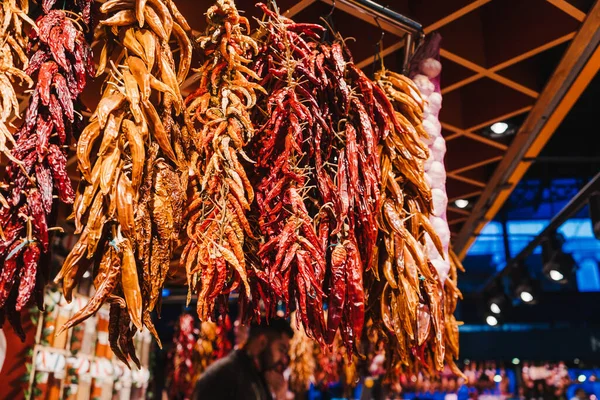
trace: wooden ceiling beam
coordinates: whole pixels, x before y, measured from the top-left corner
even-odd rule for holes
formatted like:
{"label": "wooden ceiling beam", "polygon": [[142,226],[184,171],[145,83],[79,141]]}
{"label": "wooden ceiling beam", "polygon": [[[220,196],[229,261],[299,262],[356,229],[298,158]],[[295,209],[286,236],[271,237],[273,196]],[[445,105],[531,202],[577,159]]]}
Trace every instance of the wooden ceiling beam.
{"label": "wooden ceiling beam", "polygon": [[507,150],[508,146],[490,139],[478,134],[474,133],[470,130],[463,130],[447,123],[441,122],[442,128],[456,133],[445,138],[447,142],[448,141],[460,136],[466,136],[472,139],[493,147],[503,150]]}
{"label": "wooden ceiling beam", "polygon": [[462,222],[466,222],[468,219],[468,217],[461,217],[463,218],[459,218],[452,220],[448,221],[448,225],[451,226],[455,224],[462,223]]}
{"label": "wooden ceiling beam", "polygon": [[468,131],[476,131],[491,125],[496,122],[505,120],[525,113],[530,111],[534,106],[527,106],[522,108],[502,115],[490,120],[481,123],[469,128]]}
{"label": "wooden ceiling beam", "polygon": [[[576,32],[573,32],[546,43],[515,57],[488,69],[490,72],[497,72],[534,56],[561,44],[573,39],[575,36]],[[476,73],[476,74],[453,84],[443,88],[441,92],[443,95],[452,91],[458,89],[486,76],[481,73]]]}
{"label": "wooden ceiling beam", "polygon": [[452,132],[459,133],[463,133],[461,132],[465,131],[453,125],[441,121],[441,124],[442,128]]}
{"label": "wooden ceiling beam", "polygon": [[470,215],[470,211],[453,206],[448,206],[447,209],[448,210],[458,214],[466,215],[466,216]]}
{"label": "wooden ceiling beam", "polygon": [[480,190],[478,191],[471,192],[461,196],[458,196],[451,198],[448,199],[448,203],[452,203],[460,199],[467,199],[472,197],[479,196],[483,191]]}
{"label": "wooden ceiling beam", "polygon": [[558,8],[562,11],[581,22],[586,18],[586,14],[571,4],[564,0],[546,0],[551,4]]}
{"label": "wooden ceiling beam", "polygon": [[473,212],[462,228],[453,244],[458,257],[463,259],[476,236],[489,220],[493,218],[508,198],[514,188],[527,171],[531,163],[523,159],[536,157],[551,137],[600,68],[600,2],[596,2],[560,62],[530,113],[514,139],[505,157],[497,168],[473,208]]}
{"label": "wooden ceiling beam", "polygon": [[445,58],[450,60],[462,66],[478,73],[484,76],[513,89],[534,98],[538,97],[539,93],[507,78],[501,76],[481,66],[455,54],[445,49],[440,49],[440,55]]}
{"label": "wooden ceiling beam", "polygon": [[575,37],[576,32],[572,32],[556,39],[534,48],[522,54],[512,58],[495,66],[488,69],[493,72],[497,72],[508,67],[532,57],[543,52],[561,44],[567,42]]}
{"label": "wooden ceiling beam", "polygon": [[[404,47],[405,41],[404,39],[395,44],[388,47],[384,49],[380,52],[379,57],[382,59]],[[358,63],[357,66],[358,68],[363,69],[372,64],[375,60],[374,56],[366,59]]]}
{"label": "wooden ceiling beam", "polygon": [[468,137],[468,138],[498,149],[505,151],[508,149],[508,146],[502,143],[498,142],[495,141],[486,137],[469,131],[464,131],[462,136]]}
{"label": "wooden ceiling beam", "polygon": [[297,14],[299,13],[317,1],[318,0],[301,0],[296,4],[289,9],[284,12],[283,14],[285,17],[292,18]]}
{"label": "wooden ceiling beam", "polygon": [[484,77],[486,76],[480,73],[477,73],[467,78],[457,82],[453,84],[443,88],[441,91],[442,95],[444,95],[455,90],[467,85]]}
{"label": "wooden ceiling beam", "polygon": [[448,177],[464,182],[477,187],[484,188],[486,187],[486,184],[482,182],[472,179],[460,175],[449,173],[448,172],[447,177]]}
{"label": "wooden ceiling beam", "polygon": [[[473,11],[481,7],[485,4],[490,2],[492,0],[477,0],[426,27],[423,29],[425,34],[431,33]],[[404,46],[404,41],[400,41],[388,47],[381,52],[383,58],[390,54],[391,54],[398,50]],[[374,62],[374,58],[371,57],[358,63],[357,66],[362,69],[370,65]]]}
{"label": "wooden ceiling beam", "polygon": [[503,156],[496,156],[479,162],[468,165],[464,167],[458,168],[451,171],[448,171],[448,173],[456,174],[460,174],[471,170],[477,168],[500,161],[502,160]]}
{"label": "wooden ceiling beam", "polygon": [[467,14],[480,8],[484,5],[490,2],[492,0],[476,0],[443,18],[428,26],[424,28],[424,33],[427,34],[437,30],[450,23],[462,17]]}

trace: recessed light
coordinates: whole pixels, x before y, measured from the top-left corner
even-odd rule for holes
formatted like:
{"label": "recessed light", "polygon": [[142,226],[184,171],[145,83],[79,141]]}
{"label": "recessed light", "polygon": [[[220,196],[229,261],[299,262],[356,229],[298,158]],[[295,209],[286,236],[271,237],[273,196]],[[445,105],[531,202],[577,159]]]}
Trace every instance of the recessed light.
{"label": "recessed light", "polygon": [[532,294],[531,293],[527,291],[522,291],[524,292],[521,292],[520,296],[523,301],[527,303],[531,302],[534,298]]}
{"label": "recessed light", "polygon": [[91,275],[92,274],[88,271],[87,271],[83,274],[83,278],[85,279],[90,277]]}
{"label": "recessed light", "polygon": [[564,279],[564,275],[560,272],[556,270],[551,270],[549,273],[551,279],[558,282]]}
{"label": "recessed light", "polygon": [[513,358],[512,362],[514,365],[518,365],[520,362],[519,358]]}
{"label": "recessed light", "polygon": [[508,129],[508,124],[504,122],[497,122],[493,124],[492,124],[490,128],[493,133],[497,135],[500,135],[505,133]]}
{"label": "recessed light", "polygon": [[486,317],[486,323],[491,326],[495,326],[499,323],[498,322],[497,318],[491,315],[490,315]]}
{"label": "recessed light", "polygon": [[582,374],[578,376],[577,380],[582,383],[586,381],[587,377],[584,375]]}
{"label": "recessed light", "polygon": [[496,375],[495,375],[493,379],[494,379],[494,382],[499,383],[502,381],[502,376],[498,374]]}
{"label": "recessed light", "polygon": [[459,199],[454,202],[456,206],[457,207],[462,209],[466,208],[469,204],[469,201],[465,199]]}
{"label": "recessed light", "polygon": [[501,310],[498,304],[494,303],[491,303],[490,306],[490,310],[495,314],[500,314],[501,312]]}

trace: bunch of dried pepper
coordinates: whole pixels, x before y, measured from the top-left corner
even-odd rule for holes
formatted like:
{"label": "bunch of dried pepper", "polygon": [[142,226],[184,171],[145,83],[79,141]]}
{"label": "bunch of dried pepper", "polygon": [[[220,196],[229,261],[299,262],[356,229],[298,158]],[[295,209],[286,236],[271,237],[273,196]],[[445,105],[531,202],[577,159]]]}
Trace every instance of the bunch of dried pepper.
{"label": "bunch of dried pepper", "polygon": [[25,307],[34,291],[39,309],[43,308],[43,288],[48,277],[48,262],[49,232],[54,222],[55,197],[65,204],[72,203],[75,195],[66,170],[66,150],[79,132],[81,119],[77,118],[78,98],[93,70],[91,51],[83,29],[89,30],[91,0],[65,1],[63,9],[56,9],[55,1],[47,0],[42,3],[42,14],[36,21],[37,28],[32,31],[28,48],[29,62],[25,73],[33,78],[36,83],[31,96],[23,125],[16,134],[16,142],[11,152],[12,159],[6,168],[4,196],[8,206],[0,209],[0,219],[4,236],[0,241],[0,262],[2,269],[0,276],[0,327],[6,314],[18,334],[24,335],[20,326],[19,312]]}
{"label": "bunch of dried pepper", "polygon": [[[259,260],[253,262],[253,273],[259,279],[253,279],[253,297],[249,299],[242,297],[245,306],[256,315],[260,315],[260,300],[264,303],[267,318],[273,317],[279,300],[289,311],[290,299],[294,302],[307,334],[324,344],[323,292],[320,286],[325,276],[325,256],[324,243],[319,237],[314,223],[314,214],[309,214],[310,202],[307,197],[311,182],[309,153],[313,153],[312,131],[318,123],[323,130],[328,127],[315,100],[307,88],[313,86],[313,82],[305,82],[305,57],[310,56],[311,50],[305,40],[302,24],[296,24],[259,4],[267,16],[257,36],[260,42],[261,56],[255,63],[255,68],[269,94],[260,98],[260,106],[252,118],[262,127],[253,144],[250,157],[257,161],[254,177],[257,201],[256,210],[261,240],[252,243]],[[309,35],[318,35],[322,27],[304,26]]]}
{"label": "bunch of dried pepper", "polygon": [[167,385],[169,394],[169,398],[187,400],[192,399],[193,390],[197,377],[196,371],[200,365],[194,363],[195,359],[196,347],[200,332],[196,326],[196,322],[193,316],[189,314],[184,314],[179,317],[173,337],[173,343],[168,355]]}
{"label": "bunch of dried pepper", "polygon": [[458,328],[459,324],[454,315],[458,301],[458,299],[462,299],[462,294],[457,287],[458,275],[458,270],[465,272],[463,265],[452,249],[449,249],[450,267],[448,276],[444,284],[444,301],[445,323],[445,336],[444,338],[446,346],[445,359],[446,363],[450,368],[453,373],[466,379],[462,371],[456,366],[455,361],[459,356],[459,333]]}
{"label": "bunch of dried pepper", "polygon": [[197,135],[193,136],[194,148],[191,157],[192,175],[187,213],[187,228],[188,242],[181,256],[181,262],[186,268],[189,289],[188,302],[193,290],[198,294],[197,308],[199,317],[204,321],[212,317],[216,302],[220,300],[222,305],[227,305],[226,296],[241,284],[245,295],[250,295],[246,259],[244,252],[245,237],[252,234],[246,215],[254,198],[254,192],[240,158],[248,158],[243,150],[254,134],[254,126],[249,113],[256,104],[256,90],[264,90],[255,82],[259,77],[247,66],[258,51],[257,43],[248,36],[250,30],[248,20],[239,14],[232,0],[219,0],[207,12],[208,26],[204,35],[197,39],[206,59],[198,71],[202,76],[198,88],[186,98],[187,112],[199,127]]}
{"label": "bunch of dried pepper", "polygon": [[215,352],[215,358],[218,359],[222,358],[228,355],[231,350],[233,349],[233,345],[229,339],[229,336],[232,331],[233,327],[231,320],[228,314],[219,316],[216,323],[217,327],[216,329]]}
{"label": "bunch of dried pepper", "polygon": [[[289,367],[291,372],[289,385],[291,391],[295,393],[298,397],[304,396],[309,389],[311,381],[313,380],[316,366],[315,353],[315,342],[307,336],[303,329],[300,329],[295,332],[290,342],[290,352],[289,350],[290,360]],[[297,310],[291,314],[291,323],[293,327],[296,323]]]}
{"label": "bunch of dried pepper", "polygon": [[[187,33],[190,29],[172,1],[155,0],[137,1],[109,0],[100,7],[103,17],[98,35],[116,46],[111,53],[117,56],[114,62],[105,55],[101,55],[100,71],[111,64],[101,100],[77,143],[77,161],[82,177],[75,201],[73,215],[77,233],[81,235],[55,280],[62,281],[65,298],[70,300],[72,291],[82,273],[95,263],[94,296],[61,329],[66,329],[84,320],[94,313],[106,302],[111,302],[109,341],[117,356],[126,362],[128,354],[137,365],[132,339],[136,331],[145,326],[158,338],[151,319],[151,312],[158,307],[173,251],[178,244],[182,225],[188,172],[186,153],[189,143],[189,132],[182,115],[184,104],[179,87],[187,75],[191,61],[192,45]],[[170,43],[174,39],[181,54],[176,65]]]}
{"label": "bunch of dried pepper", "polygon": [[218,335],[217,331],[218,327],[216,323],[211,321],[203,321],[200,325],[200,331],[198,339],[195,344],[194,351],[193,362],[196,368],[195,372],[196,376],[195,382],[200,375],[216,360],[217,348],[216,342]]}
{"label": "bunch of dried pepper", "polygon": [[[379,206],[380,171],[377,147],[381,138],[388,131],[390,106],[382,92],[355,66],[342,40],[327,44],[318,42],[323,29],[320,25],[295,23],[260,4],[266,16],[258,36],[264,51],[256,64],[256,69],[263,78],[262,83],[270,94],[261,104],[267,115],[257,114],[255,118],[263,124],[251,157],[257,160],[257,205],[261,235],[264,239],[259,246],[260,267],[254,271],[259,279],[258,291],[267,305],[267,313],[281,299],[287,307],[291,296],[294,300],[301,320],[308,334],[321,343],[332,343],[339,328],[347,351],[352,352],[361,336],[364,319],[363,271],[377,266],[377,214]],[[323,313],[324,296],[328,296],[328,318],[325,324]]]}
{"label": "bunch of dried pepper", "polygon": [[[33,81],[24,71],[27,67],[29,60],[25,53],[28,43],[28,37],[25,32],[23,22],[27,22],[33,29],[37,29],[34,22],[28,17],[28,1],[5,0],[0,7],[0,20],[2,24],[0,28],[0,128],[0,153],[16,164],[21,162],[12,156],[7,144],[14,146],[16,143],[9,126],[13,119],[20,117],[20,107],[14,85],[17,77],[22,84],[26,82],[30,89],[33,85]],[[4,198],[0,196],[0,201],[4,207],[8,207]]]}
{"label": "bunch of dried pepper", "polygon": [[380,302],[380,318],[390,334],[389,341],[392,349],[388,358],[391,365],[400,365],[407,370],[424,367],[430,371],[443,369],[445,355],[444,338],[445,320],[442,284],[425,248],[425,236],[429,237],[440,255],[444,252],[438,236],[428,220],[432,209],[431,190],[424,178],[424,163],[428,156],[428,150],[420,138],[428,136],[422,126],[424,102],[418,89],[410,79],[383,69],[376,76],[378,86],[388,98],[395,111],[390,113],[392,122],[389,133],[384,137],[380,150],[382,187],[382,198],[379,221],[381,230],[380,237],[383,245],[380,255],[380,269],[386,280],[381,296],[373,301]]}

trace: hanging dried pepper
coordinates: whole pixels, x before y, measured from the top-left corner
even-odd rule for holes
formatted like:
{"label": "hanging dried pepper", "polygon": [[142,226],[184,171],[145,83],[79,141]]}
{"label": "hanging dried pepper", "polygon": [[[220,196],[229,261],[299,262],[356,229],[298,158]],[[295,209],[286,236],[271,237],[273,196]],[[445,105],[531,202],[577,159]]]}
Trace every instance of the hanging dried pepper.
{"label": "hanging dried pepper", "polygon": [[258,46],[250,36],[248,19],[239,15],[232,0],[220,0],[207,11],[207,31],[197,40],[205,56],[205,61],[198,71],[201,76],[199,87],[186,100],[187,112],[198,126],[198,133],[194,138],[194,151],[191,157],[193,174],[190,189],[187,214],[187,232],[189,240],[182,254],[181,263],[186,269],[189,289],[188,302],[193,290],[198,294],[197,309],[199,316],[204,322],[213,316],[216,300],[226,300],[226,294],[240,287],[246,296],[250,295],[246,258],[244,252],[245,237],[253,234],[246,216],[254,197],[254,192],[241,161],[245,157],[244,148],[255,133],[249,113],[256,104],[256,90],[264,90],[255,82],[259,77],[247,66],[258,51]]}
{"label": "hanging dried pepper", "polygon": [[[42,14],[37,20],[28,45],[29,64],[24,72],[36,82],[27,109],[23,125],[15,135],[16,141],[11,153],[11,159],[6,169],[2,193],[7,202],[0,212],[0,220],[4,237],[0,239],[0,263],[2,271],[0,314],[6,313],[15,330],[19,330],[18,314],[28,303],[32,294],[42,291],[48,277],[46,254],[49,246],[49,232],[55,220],[53,209],[55,205],[54,194],[62,203],[69,204],[73,202],[74,192],[66,170],[66,150],[80,130],[81,119],[76,117],[76,109],[80,108],[78,98],[93,70],[91,51],[83,29],[89,31],[91,0],[65,1],[63,9],[54,9],[55,1],[43,1]],[[25,18],[24,9],[18,10],[14,2],[3,2],[5,13],[8,9],[16,14],[13,19],[16,26],[19,17]],[[20,38],[18,44],[22,49],[25,44]],[[14,41],[8,41],[17,52]]]}
{"label": "hanging dried pepper", "polygon": [[[381,97],[374,94],[377,88],[352,62],[351,56],[341,40],[328,45],[317,41],[324,29],[318,25],[296,23],[273,12],[263,5],[259,5],[266,14],[259,37],[264,51],[255,66],[270,94],[260,107],[267,110],[267,117],[257,114],[256,119],[265,122],[250,158],[257,159],[258,172],[257,197],[260,231],[264,239],[258,252],[262,267],[256,269],[268,314],[280,299],[288,307],[290,296],[294,301],[307,334],[321,343],[332,343],[338,329],[349,354],[358,346],[364,322],[363,272],[377,265],[377,216],[379,205],[380,169],[377,148],[380,140],[389,128],[389,116]],[[323,306],[328,300],[328,319],[324,321]]]}
{"label": "hanging dried pepper", "polygon": [[424,176],[424,163],[429,153],[421,138],[428,137],[423,127],[423,112],[425,104],[418,89],[410,79],[383,69],[377,75],[377,95],[390,100],[382,102],[390,109],[391,123],[390,130],[383,140],[380,150],[382,200],[379,215],[381,249],[379,257],[379,272],[385,276],[385,284],[380,295],[374,296],[374,302],[379,302],[375,319],[381,322],[389,334],[389,365],[388,372],[395,373],[398,369],[415,373],[420,370],[430,373],[443,369],[445,356],[445,324],[444,295],[441,282],[426,250],[425,237],[429,237],[436,251],[443,255],[443,249],[437,234],[429,222],[432,209],[431,189]]}
{"label": "hanging dried pepper", "polygon": [[194,363],[195,359],[195,348],[197,340],[199,336],[199,330],[196,326],[196,322],[191,314],[183,314],[179,318],[175,327],[172,347],[168,355],[167,381],[168,385],[170,398],[179,398],[185,400],[192,399],[193,389],[197,378],[196,369],[206,367]]}
{"label": "hanging dried pepper", "polygon": [[[103,13],[97,37],[106,41],[100,59],[99,72],[109,71],[101,100],[77,143],[77,161],[82,177],[75,200],[73,216],[79,240],[65,261],[55,281],[62,281],[64,294],[68,301],[78,278],[91,265],[95,256],[96,272],[94,280],[97,291],[87,304],[60,329],[67,329],[94,314],[105,302],[118,303],[123,310],[112,307],[111,319],[120,318],[109,335],[110,347],[119,348],[124,360],[129,357],[137,364],[131,340],[136,331],[147,327],[160,343],[151,318],[151,311],[158,309],[174,248],[178,246],[183,217],[188,171],[186,154],[189,147],[189,131],[183,117],[184,104],[179,87],[187,75],[191,61],[192,45],[187,33],[191,29],[171,1],[154,0],[137,2],[110,1],[103,3],[99,10]],[[173,37],[181,56],[175,64],[170,41]],[[116,57],[115,66],[108,68],[109,46]]]}
{"label": "hanging dried pepper", "polygon": [[[299,312],[298,320],[302,322],[307,334],[318,341],[324,343],[323,293],[321,287],[325,274],[325,251],[313,222],[314,214],[310,215],[309,186],[310,153],[314,153],[311,139],[312,131],[319,122],[322,129],[329,129],[316,102],[304,85],[303,62],[311,53],[303,34],[287,28],[294,22],[271,11],[263,4],[258,4],[266,14],[258,36],[261,47],[260,57],[256,62],[255,68],[269,94],[260,98],[260,109],[266,110],[266,115],[261,112],[255,112],[254,118],[262,128],[252,148],[251,158],[256,160],[256,204],[261,240],[257,242],[259,262],[255,263],[254,273],[258,279],[254,280],[256,292],[251,299],[243,299],[256,315],[260,315],[260,299],[264,304],[267,318],[273,317],[278,301],[282,301],[286,310],[294,302]],[[317,36],[323,29],[318,26],[311,29]]]}
{"label": "hanging dried pepper", "polygon": [[[26,83],[30,89],[33,85],[31,77],[24,72],[29,62],[26,52],[28,44],[28,37],[25,32],[24,21],[33,29],[37,29],[36,25],[28,16],[28,1],[5,0],[0,7],[0,19],[1,23],[0,30],[0,137],[0,153],[14,163],[19,164],[19,160],[12,156],[7,144],[16,145],[15,140],[11,132],[10,125],[12,121],[20,116],[20,106],[15,87],[17,77],[22,84]],[[0,195],[1,205],[7,207],[5,199]]]}

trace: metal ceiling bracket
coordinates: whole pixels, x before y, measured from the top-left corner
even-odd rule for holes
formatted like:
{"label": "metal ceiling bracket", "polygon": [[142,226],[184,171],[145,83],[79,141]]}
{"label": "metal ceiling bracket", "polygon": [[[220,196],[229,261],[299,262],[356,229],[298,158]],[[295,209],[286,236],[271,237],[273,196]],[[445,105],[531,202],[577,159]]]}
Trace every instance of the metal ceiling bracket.
{"label": "metal ceiling bracket", "polygon": [[425,36],[423,28],[421,24],[407,17],[380,4],[370,0],[335,0],[335,3],[331,0],[321,0],[327,4],[332,4],[337,7],[339,5],[349,7],[355,10],[359,13],[364,14],[374,19],[385,23],[405,32],[404,55],[402,73],[407,74],[410,60],[416,49],[422,43]]}
{"label": "metal ceiling bracket", "polygon": [[349,6],[360,12],[365,13],[374,18],[377,18],[399,28],[412,35],[420,35],[423,31],[422,25],[415,21],[376,2],[369,0],[337,0],[335,1]]}
{"label": "metal ceiling bracket", "polygon": [[544,238],[548,236],[554,232],[570,218],[578,212],[587,203],[591,196],[600,191],[600,172],[595,177],[582,188],[551,220],[545,228],[534,238],[533,238],[525,248],[511,260],[507,260],[506,267],[491,278],[481,289],[482,294],[491,284],[494,280],[505,275],[510,271],[510,267],[520,262],[524,262],[529,255],[532,254],[536,247],[541,244]]}

